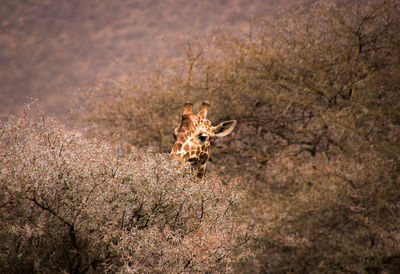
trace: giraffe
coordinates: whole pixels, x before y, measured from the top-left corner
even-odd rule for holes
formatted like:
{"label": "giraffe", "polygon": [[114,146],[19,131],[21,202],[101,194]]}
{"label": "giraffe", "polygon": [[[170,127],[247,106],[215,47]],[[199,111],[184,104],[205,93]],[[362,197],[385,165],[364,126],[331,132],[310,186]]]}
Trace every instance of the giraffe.
{"label": "giraffe", "polygon": [[216,126],[212,126],[211,122],[206,118],[210,104],[208,101],[202,103],[200,110],[197,115],[193,114],[193,105],[190,103],[185,103],[183,113],[179,126],[174,131],[175,144],[170,154],[185,162],[190,162],[192,166],[197,172],[197,176],[202,179],[205,175],[207,162],[210,156],[211,150],[211,140],[217,137],[222,137],[231,133],[236,125],[237,121],[233,120],[225,121]]}

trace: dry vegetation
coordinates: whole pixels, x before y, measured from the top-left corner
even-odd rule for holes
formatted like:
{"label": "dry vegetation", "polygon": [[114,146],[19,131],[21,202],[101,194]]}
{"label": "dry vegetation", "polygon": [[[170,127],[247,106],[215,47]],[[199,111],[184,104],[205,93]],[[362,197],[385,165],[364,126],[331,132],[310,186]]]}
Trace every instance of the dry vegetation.
{"label": "dry vegetation", "polygon": [[2,126],[0,133],[1,167],[0,180],[1,184],[0,269],[1,273],[34,272],[65,272],[74,273],[95,272],[191,272],[224,271],[231,270],[234,264],[250,254],[244,248],[247,241],[248,228],[237,222],[237,204],[242,194],[236,189],[234,180],[227,181],[212,176],[206,180],[198,180],[187,170],[178,167],[164,156],[134,149],[128,152],[116,147],[112,147],[99,140],[86,140],[80,133],[68,130],[54,120],[43,118],[39,121],[27,117],[12,118]]}
{"label": "dry vegetation", "polygon": [[[97,138],[84,138],[52,121],[34,122],[25,118],[12,118],[1,129],[1,211],[2,263],[11,269],[17,265],[26,269],[65,270],[71,272],[97,271],[178,272],[313,272],[398,273],[400,269],[400,37],[400,8],[396,1],[371,1],[330,2],[321,1],[282,13],[278,20],[272,22],[264,18],[250,21],[247,29],[223,28],[198,38],[175,41],[181,54],[160,64],[154,71],[136,74],[129,81],[106,80],[93,87],[80,99],[86,103],[76,114],[87,126],[89,134]],[[210,120],[215,122],[232,119],[238,120],[238,127],[233,134],[216,143],[211,162],[215,174],[204,181],[198,181],[187,171],[181,171],[161,155],[131,146],[152,147],[158,152],[170,152],[173,140],[171,135],[184,101],[200,102],[205,99],[212,101]]]}

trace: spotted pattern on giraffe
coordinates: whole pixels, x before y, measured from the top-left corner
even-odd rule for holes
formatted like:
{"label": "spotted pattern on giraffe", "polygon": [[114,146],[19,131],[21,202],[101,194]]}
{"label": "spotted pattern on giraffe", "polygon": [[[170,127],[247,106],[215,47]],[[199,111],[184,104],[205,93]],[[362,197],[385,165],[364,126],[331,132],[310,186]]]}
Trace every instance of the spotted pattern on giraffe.
{"label": "spotted pattern on giraffe", "polygon": [[197,115],[193,114],[193,106],[190,102],[185,104],[183,113],[178,127],[174,130],[174,134],[176,141],[171,152],[172,155],[184,162],[189,162],[196,171],[199,178],[205,177],[207,161],[209,160],[211,152],[211,140],[215,138],[225,136],[231,133],[236,125],[237,121],[235,120],[231,120],[223,122],[216,126],[212,126],[211,122],[207,119],[206,119],[210,103],[206,101],[202,103],[200,110]]}

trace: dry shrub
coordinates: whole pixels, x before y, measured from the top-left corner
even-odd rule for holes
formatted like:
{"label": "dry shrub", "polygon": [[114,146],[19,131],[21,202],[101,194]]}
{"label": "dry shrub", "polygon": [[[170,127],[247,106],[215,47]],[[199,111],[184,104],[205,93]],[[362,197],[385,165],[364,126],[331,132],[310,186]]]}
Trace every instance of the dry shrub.
{"label": "dry shrub", "polygon": [[[211,31],[203,36],[173,41],[181,52],[180,56],[167,59],[151,72],[137,72],[128,81],[107,80],[90,89],[89,94],[84,93],[80,101],[86,103],[78,114],[98,134],[113,141],[124,142],[157,148],[162,152],[170,151],[172,144],[171,131],[176,126],[184,101],[199,103],[206,99],[212,102],[211,121],[216,122],[233,118],[239,121],[237,133],[225,139],[224,150],[217,146],[214,155],[219,164],[242,174],[243,160],[248,163],[246,170],[255,166],[263,168],[257,175],[263,177],[265,164],[281,149],[294,144],[298,145],[298,153],[310,154],[325,153],[330,157],[347,150],[363,149],[373,143],[378,146],[382,138],[390,138],[387,143],[393,143],[393,138],[389,137],[391,124],[398,124],[400,109],[399,101],[400,71],[399,27],[400,10],[395,1],[357,1],[339,4],[335,2],[319,1],[289,11],[284,11],[275,22],[264,18],[250,21],[247,29],[223,28]],[[228,152],[233,157],[223,156]]]}
{"label": "dry shrub", "polygon": [[303,273],[316,272],[320,273],[333,272],[372,273],[397,273],[400,268],[400,203],[400,167],[399,162],[372,151],[366,151],[360,155],[352,157],[341,156],[329,161],[322,156],[309,159],[291,155],[281,155],[270,162],[266,175],[268,184],[249,207],[253,208],[251,219],[258,224],[264,235],[260,237],[255,236],[254,247],[260,250],[259,256],[239,268],[241,272],[253,273],[258,272],[275,273],[298,272]]}
{"label": "dry shrub", "polygon": [[178,166],[164,155],[134,148],[127,152],[117,146],[112,146],[101,140],[83,138],[80,132],[68,129],[55,120],[43,118],[38,119],[26,117],[10,117],[8,121],[1,124],[0,135],[0,240],[0,272],[65,272],[72,273],[95,272],[204,272],[211,271],[224,272],[232,270],[233,265],[250,254],[246,248],[247,226],[237,223],[236,206],[242,194],[235,188],[235,180],[227,180],[213,176],[201,181],[195,178],[189,170]]}
{"label": "dry shrub", "polygon": [[[108,79],[91,88],[83,97],[84,105],[78,115],[89,127],[91,133],[114,143],[154,147],[164,153],[172,148],[172,130],[176,126],[184,101],[199,103],[205,99],[211,101],[210,119],[215,123],[231,119],[238,120],[237,130],[231,135],[217,142],[211,160],[210,167],[240,180],[247,196],[237,214],[244,223],[257,222],[257,233],[249,232],[249,236],[258,255],[237,265],[238,271],[261,272],[399,272],[400,230],[399,193],[400,115],[400,7],[395,0],[371,1],[316,1],[285,11],[275,20],[262,19],[250,20],[247,28],[223,28],[213,30],[203,36],[174,41],[181,54],[173,58],[168,58],[153,71],[135,73],[131,79],[123,82]],[[238,260],[239,251],[222,258],[232,263]],[[160,255],[149,241],[142,250],[153,250],[153,259]],[[219,223],[220,230],[230,225],[230,218]],[[211,197],[218,196],[223,189],[211,190]],[[148,263],[149,269],[157,269],[158,265]],[[207,257],[204,253],[199,257],[208,264]],[[173,226],[169,225],[163,231],[167,234]],[[188,188],[200,188],[202,182]],[[144,234],[152,230],[138,230]],[[219,270],[209,263],[211,270]],[[182,256],[189,263],[191,258]],[[211,183],[206,187],[216,187]],[[196,243],[191,241],[186,246]]]}

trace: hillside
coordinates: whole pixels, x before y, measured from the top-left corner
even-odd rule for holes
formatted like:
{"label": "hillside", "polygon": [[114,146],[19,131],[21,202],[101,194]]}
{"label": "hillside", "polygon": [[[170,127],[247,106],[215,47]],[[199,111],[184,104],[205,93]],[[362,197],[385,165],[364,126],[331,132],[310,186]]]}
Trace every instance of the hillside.
{"label": "hillside", "polygon": [[68,109],[68,92],[78,86],[90,83],[107,75],[128,75],[132,68],[129,63],[117,61],[132,58],[132,53],[153,56],[166,49],[160,36],[171,35],[194,34],[205,31],[209,27],[214,27],[222,25],[232,25],[250,16],[258,16],[273,13],[279,1],[273,0],[265,1],[257,0],[247,1],[243,0],[191,1],[178,0],[126,1],[122,0],[108,1],[97,1],[63,0],[59,1],[35,0],[2,1],[0,12],[0,88],[0,116],[18,112],[26,101],[38,98],[49,114],[62,114]]}

